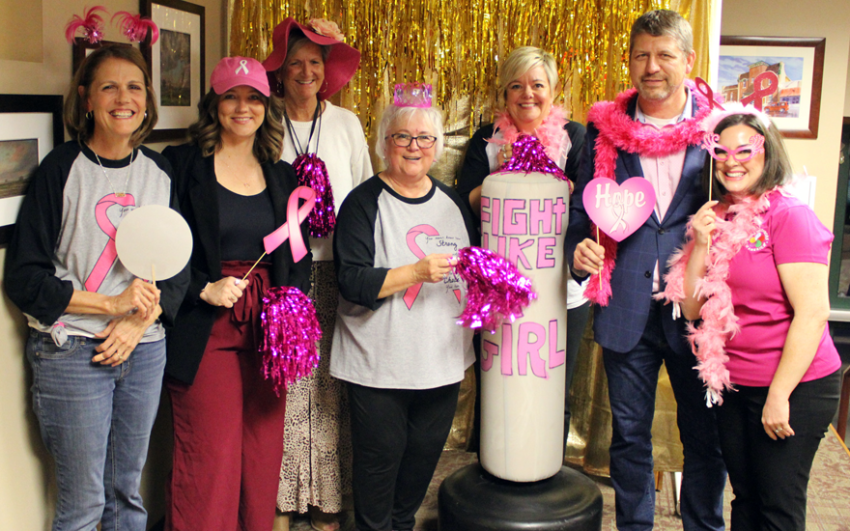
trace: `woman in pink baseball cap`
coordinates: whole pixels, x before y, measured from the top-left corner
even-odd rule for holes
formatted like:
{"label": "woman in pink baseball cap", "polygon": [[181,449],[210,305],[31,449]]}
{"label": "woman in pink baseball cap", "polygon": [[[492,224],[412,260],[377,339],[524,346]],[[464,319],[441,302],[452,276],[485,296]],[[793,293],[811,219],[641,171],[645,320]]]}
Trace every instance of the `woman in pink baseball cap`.
{"label": "woman in pink baseball cap", "polygon": [[[286,405],[286,395],[277,397],[272,382],[263,378],[262,359],[258,350],[262,297],[269,286],[294,286],[306,293],[310,286],[311,254],[296,262],[289,245],[281,245],[252,270],[253,262],[264,253],[263,238],[287,221],[287,202],[298,181],[291,165],[280,160],[283,133],[281,101],[271,95],[265,70],[257,60],[241,57],[222,58],[211,75],[211,89],[199,104],[199,120],[189,128],[191,142],[162,151],[174,169],[175,191],[182,212],[194,236],[190,286],[168,337],[166,385],[171,398],[174,429],[173,469],[167,491],[166,530],[234,531],[238,529],[268,531],[273,527]],[[306,221],[301,227],[304,241],[308,238]]]}
{"label": "woman in pink baseball cap", "polygon": [[321,344],[321,361],[311,377],[305,378],[290,387],[288,396],[284,458],[281,466],[278,508],[283,514],[277,519],[276,531],[288,531],[290,512],[310,513],[312,526],[320,531],[333,531],[340,526],[334,513],[341,512],[343,495],[350,492],[351,450],[349,432],[347,396],[341,382],[331,377],[329,371],[330,355],[338,298],[338,290],[333,260],[332,238],[336,215],[343,201],[352,189],[372,176],[372,165],[361,123],[355,114],[327,101],[354,76],[359,65],[360,52],[343,42],[343,35],[334,23],[320,19],[312,19],[307,26],[288,18],[275,28],[273,36],[274,50],[264,62],[272,89],[283,99],[285,110],[285,137],[283,141],[283,159],[293,164],[301,184],[308,185],[318,192],[319,198],[310,219],[311,245],[314,255],[312,292],[323,333]]}

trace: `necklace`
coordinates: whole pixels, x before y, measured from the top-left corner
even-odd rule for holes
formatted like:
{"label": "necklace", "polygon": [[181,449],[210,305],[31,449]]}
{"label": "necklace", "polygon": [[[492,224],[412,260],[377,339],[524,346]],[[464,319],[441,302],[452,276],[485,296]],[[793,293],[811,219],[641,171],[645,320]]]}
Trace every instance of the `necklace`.
{"label": "necklace", "polygon": [[128,194],[126,192],[130,177],[132,165],[135,158],[136,151],[134,149],[131,155],[130,162],[127,167],[127,174],[123,188],[125,191],[121,192],[117,192],[97,153],[89,146],[89,148],[94,154],[98,163],[112,190],[114,195],[117,197],[124,197]]}
{"label": "necklace", "polygon": [[[333,232],[336,222],[333,192],[326,165],[318,156],[319,139],[321,134],[322,114],[320,113],[321,103],[317,101],[309,136],[305,147],[302,147],[291,121],[284,108],[284,118],[290,138],[296,157],[292,162],[292,166],[298,178],[298,185],[312,188],[316,193],[316,201],[315,206],[308,216],[308,222],[311,236],[315,238],[326,238]],[[308,152],[315,131],[317,140],[314,153]]]}
{"label": "necklace", "polygon": [[290,134],[290,139],[297,157],[308,153],[314,132],[317,132],[316,136],[317,140],[315,152],[318,153],[318,143],[320,138],[322,121],[320,112],[321,103],[317,101],[317,105],[313,117],[309,136],[305,147],[302,147],[291,121],[284,106],[284,116],[287,127]]}
{"label": "necklace", "polygon": [[[243,185],[243,187],[248,188],[252,185],[252,179],[246,182],[239,177],[239,172],[234,172],[229,162],[225,158],[224,156],[219,153],[218,160],[225,166],[227,170],[229,175],[236,177],[237,181]],[[257,167],[260,165],[254,160],[255,164],[251,169],[251,175],[256,177],[257,173]]]}

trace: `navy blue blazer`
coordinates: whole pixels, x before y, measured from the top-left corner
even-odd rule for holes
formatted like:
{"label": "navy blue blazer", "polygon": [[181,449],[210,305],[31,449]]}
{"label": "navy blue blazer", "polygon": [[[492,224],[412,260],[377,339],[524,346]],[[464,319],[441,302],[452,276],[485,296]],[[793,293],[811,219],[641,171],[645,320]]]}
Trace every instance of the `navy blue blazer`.
{"label": "navy blue blazer", "polygon": [[[654,266],[658,261],[661,277],[661,290],[665,289],[663,278],[668,269],[667,263],[670,256],[683,243],[687,221],[707,200],[700,183],[700,177],[707,153],[697,145],[687,147],[681,179],[663,220],[659,220],[655,212],[637,231],[619,243],[615,268],[611,280],[612,295],[607,307],[595,306],[594,329],[595,341],[605,348],[618,352],[628,352],[636,346],[645,329],[651,302]],[[575,248],[585,238],[590,237],[590,221],[581,202],[584,188],[594,175],[595,159],[593,150],[599,133],[594,124],[588,123],[585,146],[575,191],[571,197],[569,226],[565,248],[568,263],[572,265]],[[684,319],[672,320],[672,308],[665,306],[663,313],[663,326],[667,342],[675,352],[684,354],[691,351],[685,338]],[[643,176],[639,155],[618,150],[615,172],[616,182],[621,183],[630,177]],[[626,108],[629,115],[634,119],[637,103],[637,97]],[[695,114],[698,110],[695,99],[692,106]]]}

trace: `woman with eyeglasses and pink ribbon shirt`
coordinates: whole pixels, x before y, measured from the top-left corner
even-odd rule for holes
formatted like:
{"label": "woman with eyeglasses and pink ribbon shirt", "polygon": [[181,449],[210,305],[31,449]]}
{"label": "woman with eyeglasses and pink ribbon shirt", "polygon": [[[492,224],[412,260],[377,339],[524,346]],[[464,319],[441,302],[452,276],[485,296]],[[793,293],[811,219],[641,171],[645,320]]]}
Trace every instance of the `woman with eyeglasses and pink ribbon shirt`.
{"label": "woman with eyeglasses and pink ribbon shirt", "polygon": [[173,470],[167,489],[166,530],[232,531],[238,529],[270,531],[274,521],[286,404],[285,393],[278,397],[272,380],[265,379],[259,347],[262,341],[260,322],[263,298],[268,288],[287,285],[308,292],[311,261],[305,212],[300,227],[289,227],[289,240],[265,256],[264,238],[288,221],[288,211],[299,206],[290,201],[298,185],[292,166],[280,160],[283,131],[281,102],[271,94],[265,70],[255,59],[232,57],[222,59],[211,74],[211,88],[199,104],[199,120],[189,128],[191,142],[162,152],[174,167],[176,195],[194,236],[190,286],[169,336],[166,381],[172,404],[174,432]]}
{"label": "woman with eyeglasses and pink ribbon shirt", "polygon": [[731,525],[734,530],[805,530],[807,482],[813,458],[837,407],[840,360],[829,334],[828,261],[833,234],[821,223],[810,208],[785,191],[793,173],[779,132],[764,113],[732,102],[708,115],[703,125],[707,133],[703,145],[710,155],[703,174],[704,188],[718,199],[709,201],[693,216],[684,249],[673,257],[665,292],[660,296],[680,306],[685,319],[692,321],[689,336],[700,364],[697,368],[707,388],[707,406],[715,405],[723,455],[733,489]]}
{"label": "woman with eyeglasses and pink ribbon shirt", "polygon": [[430,85],[396,85],[395,102],[385,109],[377,131],[377,151],[388,167],[354,189],[342,204],[334,238],[334,256],[340,292],[331,359],[331,375],[348,382],[353,452],[353,487],[356,529],[413,531],[415,514],[423,500],[453,421],[461,379],[473,360],[472,331],[455,323],[463,308],[466,286],[452,270],[455,252],[476,242],[477,232],[467,207],[453,190],[427,174],[444,147],[441,112],[431,106]]}

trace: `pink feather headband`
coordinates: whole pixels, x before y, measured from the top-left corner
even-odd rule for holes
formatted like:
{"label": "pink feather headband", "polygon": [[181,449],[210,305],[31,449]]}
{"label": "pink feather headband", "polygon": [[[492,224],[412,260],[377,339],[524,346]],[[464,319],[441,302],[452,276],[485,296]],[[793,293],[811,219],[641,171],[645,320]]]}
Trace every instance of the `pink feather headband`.
{"label": "pink feather headband", "polygon": [[751,115],[757,118],[765,130],[769,129],[772,123],[770,117],[761,111],[752,106],[745,106],[738,102],[724,103],[725,108],[718,106],[714,107],[711,113],[701,122],[701,128],[709,134],[713,133],[720,122],[729,116],[742,114]]}
{"label": "pink feather headband", "polygon": [[134,15],[125,11],[120,11],[113,15],[112,20],[119,17],[119,27],[124,35],[132,42],[142,42],[146,37],[149,29],[151,33],[151,46],[159,39],[159,31],[157,26],[149,17],[143,17],[139,14]]}
{"label": "pink feather headband", "polygon": [[69,43],[74,43],[74,37],[78,29],[82,28],[83,32],[83,39],[87,41],[91,44],[97,44],[103,39],[103,18],[97,13],[100,11],[107,13],[106,9],[102,6],[95,6],[91,8],[84,10],[84,16],[74,15],[65,28],[65,36]]}
{"label": "pink feather headband", "polygon": [[[108,13],[104,6],[95,6],[89,9],[84,10],[84,16],[74,15],[65,28],[65,36],[69,43],[73,44],[77,30],[82,28],[83,39],[94,45],[103,40],[103,18],[98,12]],[[158,27],[150,18],[132,14],[125,11],[121,11],[114,14],[111,20],[119,19],[118,24],[120,30],[132,42],[142,42],[150,29],[151,35],[151,45],[158,41],[159,33]]]}

